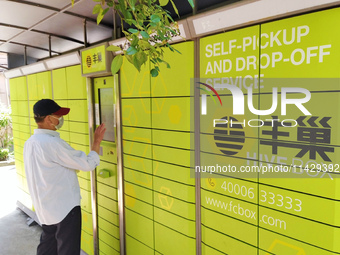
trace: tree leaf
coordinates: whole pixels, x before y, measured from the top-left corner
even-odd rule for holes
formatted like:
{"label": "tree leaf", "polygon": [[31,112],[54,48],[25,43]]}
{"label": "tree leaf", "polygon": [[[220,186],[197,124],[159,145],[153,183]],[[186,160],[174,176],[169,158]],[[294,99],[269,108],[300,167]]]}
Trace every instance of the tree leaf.
{"label": "tree leaf", "polygon": [[131,46],[127,49],[126,53],[127,51],[127,55],[132,55],[138,52],[136,48]]}
{"label": "tree leaf", "polygon": [[108,12],[110,8],[108,8],[104,9],[104,11],[102,13],[103,16]]}
{"label": "tree leaf", "polygon": [[133,56],[127,55],[125,55],[125,57],[132,65],[133,63]]}
{"label": "tree leaf", "polygon": [[141,49],[145,50],[150,48],[151,46],[149,42],[144,40],[139,40],[138,44],[141,48]]}
{"label": "tree leaf", "polygon": [[134,12],[135,11],[135,7],[137,0],[130,0],[131,8]]}
{"label": "tree leaf", "polygon": [[97,20],[97,25],[100,24],[100,23],[104,17],[104,14],[103,16],[101,12],[99,15],[98,13]]}
{"label": "tree leaf", "polygon": [[161,19],[158,15],[154,14],[152,15],[151,16],[151,20],[153,23],[157,23],[161,21]]}
{"label": "tree leaf", "polygon": [[167,17],[173,22],[174,22],[173,17],[172,19],[171,15],[167,14]]}
{"label": "tree leaf", "polygon": [[101,12],[102,8],[103,7],[99,4],[98,4],[96,5],[95,5],[92,12],[93,14],[97,14]]}
{"label": "tree leaf", "polygon": [[74,4],[74,0],[71,0],[72,6],[73,8]]}
{"label": "tree leaf", "polygon": [[174,0],[170,0],[172,4],[173,8],[175,12],[178,16],[179,17],[180,16],[177,8],[174,2],[172,1]]}
{"label": "tree leaf", "polygon": [[180,54],[183,54],[175,48],[173,48],[173,50]]}
{"label": "tree leaf", "polygon": [[151,37],[149,35],[146,31],[142,31],[140,32],[142,36],[142,37],[147,39]]}
{"label": "tree leaf", "polygon": [[117,51],[121,51],[121,48],[117,46],[113,45],[111,45],[105,49],[108,51],[111,51],[116,52]]}
{"label": "tree leaf", "polygon": [[166,6],[168,4],[169,0],[159,0],[160,6]]}
{"label": "tree leaf", "polygon": [[153,77],[157,77],[159,73],[156,69],[152,69],[150,72],[151,76]]}
{"label": "tree leaf", "polygon": [[136,47],[138,45],[139,39],[134,33],[132,36],[132,39],[133,37],[131,44],[132,47]]}
{"label": "tree leaf", "polygon": [[143,51],[141,51],[137,53],[136,52],[135,57],[138,58],[139,63],[142,65],[146,62],[148,58],[146,53]]}
{"label": "tree leaf", "polygon": [[120,69],[123,63],[123,59],[122,55],[117,55],[113,60],[111,64],[111,69],[112,75],[116,74]]}
{"label": "tree leaf", "polygon": [[194,8],[194,1],[192,0],[188,0],[188,1],[192,8]]}
{"label": "tree leaf", "polygon": [[141,70],[141,65],[142,65],[138,57],[137,56],[138,53],[134,55],[133,58],[133,64],[140,73]]}
{"label": "tree leaf", "polygon": [[167,68],[171,68],[169,63],[165,61],[162,62],[165,63],[167,67]]}
{"label": "tree leaf", "polygon": [[138,30],[133,28],[129,28],[128,31],[133,34],[136,33],[140,32]]}
{"label": "tree leaf", "polygon": [[133,19],[127,19],[125,20],[127,24],[128,23],[130,26],[132,24],[137,25],[137,22]]}

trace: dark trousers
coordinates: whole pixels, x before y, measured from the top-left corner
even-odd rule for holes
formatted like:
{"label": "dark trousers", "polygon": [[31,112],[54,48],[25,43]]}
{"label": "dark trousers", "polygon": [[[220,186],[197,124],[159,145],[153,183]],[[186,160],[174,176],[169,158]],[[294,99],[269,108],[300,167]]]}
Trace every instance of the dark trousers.
{"label": "dark trousers", "polygon": [[80,206],[75,206],[69,213],[60,223],[52,225],[42,225],[42,229],[43,231],[41,235],[40,242],[37,249],[37,255],[80,255],[81,231],[81,211]]}

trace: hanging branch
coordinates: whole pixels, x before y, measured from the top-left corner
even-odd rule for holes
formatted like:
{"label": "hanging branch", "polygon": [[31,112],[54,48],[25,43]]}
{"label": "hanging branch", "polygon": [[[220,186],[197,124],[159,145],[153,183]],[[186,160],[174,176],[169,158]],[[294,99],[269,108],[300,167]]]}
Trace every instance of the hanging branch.
{"label": "hanging branch", "polygon": [[[97,25],[101,22],[107,12],[111,9],[117,13],[121,19],[122,31],[125,34],[127,41],[123,48],[111,45],[106,50],[115,52],[122,51],[123,55],[117,55],[113,60],[111,66],[112,74],[118,73],[122,65],[124,55],[129,62],[133,64],[139,72],[142,66],[149,59],[153,67],[150,72],[153,78],[159,75],[161,65],[165,65],[168,69],[170,66],[164,59],[164,48],[168,48],[173,52],[179,52],[169,44],[173,37],[180,36],[180,31],[177,23],[172,18],[169,11],[162,8],[170,1],[177,15],[180,16],[173,0],[115,0],[92,0],[99,3],[93,7],[93,14],[97,14]],[[123,25],[125,23],[131,27],[126,31]],[[194,6],[193,0],[187,0],[193,8]]]}

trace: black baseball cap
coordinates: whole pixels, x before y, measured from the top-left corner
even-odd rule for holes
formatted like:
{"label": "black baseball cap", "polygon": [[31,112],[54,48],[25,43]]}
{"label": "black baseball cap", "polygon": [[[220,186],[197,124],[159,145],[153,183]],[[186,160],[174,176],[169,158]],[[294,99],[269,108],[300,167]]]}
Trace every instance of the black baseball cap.
{"label": "black baseball cap", "polygon": [[54,101],[50,99],[42,99],[35,103],[34,107],[33,105],[33,110],[35,117],[40,117],[50,115],[52,114],[57,115],[66,115],[69,113],[70,109],[70,108],[61,107]]}

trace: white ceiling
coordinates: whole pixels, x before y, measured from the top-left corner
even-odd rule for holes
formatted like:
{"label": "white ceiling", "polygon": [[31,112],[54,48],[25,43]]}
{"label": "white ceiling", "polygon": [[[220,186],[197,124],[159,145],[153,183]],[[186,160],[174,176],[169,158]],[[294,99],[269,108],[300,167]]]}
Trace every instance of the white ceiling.
{"label": "white ceiling", "polygon": [[84,47],[84,21],[86,17],[87,44],[93,44],[105,40],[112,40],[113,24],[113,14],[108,12],[100,25],[95,22],[96,16],[92,14],[93,7],[96,3],[91,0],[75,0],[74,6],[71,5],[71,0],[0,0],[0,52],[20,54],[24,54],[26,46],[27,56],[37,59],[40,59],[49,57],[49,38],[51,38],[51,52],[53,56]]}

